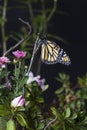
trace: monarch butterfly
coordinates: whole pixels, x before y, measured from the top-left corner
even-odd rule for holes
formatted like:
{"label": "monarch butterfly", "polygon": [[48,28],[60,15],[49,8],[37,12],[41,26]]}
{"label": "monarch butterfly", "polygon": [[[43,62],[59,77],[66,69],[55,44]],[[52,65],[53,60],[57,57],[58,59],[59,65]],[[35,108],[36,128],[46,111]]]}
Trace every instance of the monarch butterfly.
{"label": "monarch butterfly", "polygon": [[35,54],[40,47],[41,47],[41,59],[43,63],[48,64],[63,63],[61,64],[70,65],[71,63],[70,58],[69,57],[66,53],[61,47],[60,49],[60,46],[53,42],[48,40],[44,37],[45,38],[40,38],[39,35],[40,34],[38,34],[34,47],[33,53],[31,59],[28,71],[29,74],[32,65]]}
{"label": "monarch butterfly", "polygon": [[61,48],[60,48],[59,44],[58,46],[55,42],[50,41],[45,38],[41,39],[40,37],[37,42],[38,45],[37,50],[41,45],[41,58],[42,62],[46,64],[50,64],[61,63],[66,65],[70,65],[71,63],[70,59],[66,52]]}

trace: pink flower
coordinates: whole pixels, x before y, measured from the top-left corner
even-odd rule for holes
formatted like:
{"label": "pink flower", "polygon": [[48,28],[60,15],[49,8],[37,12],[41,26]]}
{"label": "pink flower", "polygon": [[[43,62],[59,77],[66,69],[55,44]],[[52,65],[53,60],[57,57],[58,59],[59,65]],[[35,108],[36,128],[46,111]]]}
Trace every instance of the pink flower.
{"label": "pink flower", "polygon": [[35,81],[36,81],[41,88],[43,91],[45,87],[44,83],[45,85],[45,79],[39,79],[41,78],[40,75],[38,75],[34,77],[33,73],[31,71],[28,76],[29,76],[28,81],[27,79],[27,84],[31,83]]}
{"label": "pink flower", "polygon": [[7,57],[3,56],[1,57],[0,58],[0,66],[1,68],[5,68],[6,63],[10,63],[10,61]]}
{"label": "pink flower", "polygon": [[22,58],[24,58],[26,56],[26,52],[17,50],[17,51],[12,52],[12,53],[17,59]]}
{"label": "pink flower", "polygon": [[25,104],[25,100],[22,95],[17,97],[11,101],[11,107],[17,108],[15,107],[23,106]]}

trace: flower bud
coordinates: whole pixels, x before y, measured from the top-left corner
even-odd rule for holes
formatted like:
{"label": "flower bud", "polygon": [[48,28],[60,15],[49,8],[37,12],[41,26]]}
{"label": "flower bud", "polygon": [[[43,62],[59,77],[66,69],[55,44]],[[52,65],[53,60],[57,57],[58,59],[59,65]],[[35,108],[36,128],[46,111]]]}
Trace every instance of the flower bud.
{"label": "flower bud", "polygon": [[25,100],[22,95],[18,97],[17,97],[11,101],[11,107],[15,107],[13,108],[17,107],[22,106],[25,104]]}

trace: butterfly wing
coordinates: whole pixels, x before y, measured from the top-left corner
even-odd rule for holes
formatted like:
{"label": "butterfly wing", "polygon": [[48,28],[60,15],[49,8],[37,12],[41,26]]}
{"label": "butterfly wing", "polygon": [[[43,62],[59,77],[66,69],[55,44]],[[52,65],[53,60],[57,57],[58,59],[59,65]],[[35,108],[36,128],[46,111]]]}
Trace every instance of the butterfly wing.
{"label": "butterfly wing", "polygon": [[63,64],[68,65],[70,64],[70,59],[68,55],[67,56],[66,52],[64,52],[62,48],[59,47],[56,43],[49,41],[47,41],[47,43],[42,44],[41,49],[41,58],[43,63],[49,64],[53,64],[58,63],[58,62]]}

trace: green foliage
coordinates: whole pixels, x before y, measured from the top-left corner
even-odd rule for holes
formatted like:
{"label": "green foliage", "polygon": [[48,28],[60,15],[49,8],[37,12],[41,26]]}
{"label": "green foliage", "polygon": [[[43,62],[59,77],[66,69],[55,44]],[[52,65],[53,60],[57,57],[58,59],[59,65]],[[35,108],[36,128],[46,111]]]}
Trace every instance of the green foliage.
{"label": "green foliage", "polygon": [[[23,60],[20,60],[14,64],[14,66],[13,73],[11,74],[5,69],[1,69],[0,71],[1,75],[3,75],[0,79],[1,81],[0,88],[1,88],[0,103],[0,123],[1,123],[3,119],[3,123],[4,121],[4,116],[7,120],[4,125],[4,122],[1,127],[2,130],[9,130],[11,129],[16,130],[17,125],[15,124],[21,125],[19,126],[24,127],[29,130],[36,129],[40,130],[44,128],[45,123],[43,119],[43,115],[41,114],[41,110],[40,105],[44,103],[44,100],[41,95],[42,93],[42,91],[39,85],[38,87],[37,84],[34,80],[32,84],[26,84],[29,77],[27,74],[27,67],[25,67],[24,62]],[[11,105],[11,101],[16,97],[20,95],[25,95],[25,101],[26,99],[25,107],[21,106],[17,107],[12,107]],[[10,80],[12,87],[11,89],[7,88],[5,83],[3,84],[3,80],[4,78],[4,82],[6,82],[5,78],[8,76],[8,78],[10,74],[11,75]],[[1,87],[1,86],[5,86],[3,87]],[[4,92],[5,90],[5,94]],[[5,129],[4,127],[5,125]],[[7,125],[7,129],[6,127]],[[17,122],[19,123],[16,123]]]}
{"label": "green foliage", "polygon": [[[59,105],[57,109],[58,111],[58,120],[57,125],[59,125],[55,127],[54,126],[55,130],[57,129],[66,130],[86,130],[87,125],[86,118],[87,120],[86,104],[85,99],[86,98],[82,97],[82,92],[84,96],[84,93],[81,88],[81,86],[77,85],[78,89],[76,88],[77,90],[73,89],[75,88],[71,86],[70,79],[69,75],[67,75],[63,73],[59,73],[59,77],[56,79],[62,83],[62,86],[58,89],[55,91],[55,93],[57,96],[59,101]],[[82,78],[78,78],[79,80],[83,82],[83,84],[86,79],[87,79],[86,75],[85,74],[84,79]],[[86,86],[85,87],[86,89]]]}
{"label": "green foliage", "polygon": [[6,116],[10,115],[10,113],[9,108],[5,105],[0,105],[0,116],[3,116],[1,117]]}
{"label": "green foliage", "polygon": [[16,126],[13,120],[10,119],[7,123],[7,127],[6,130],[16,130]]}
{"label": "green foliage", "polygon": [[0,130],[5,130],[6,128],[7,123],[8,119],[8,117],[1,117],[0,115]]}
{"label": "green foliage", "polygon": [[26,115],[22,112],[21,113],[17,113],[16,118],[19,124],[24,127],[28,128],[28,124]]}
{"label": "green foliage", "polygon": [[83,78],[78,77],[78,83],[79,83],[81,87],[87,87],[87,74],[86,72],[85,76],[81,77]]}

